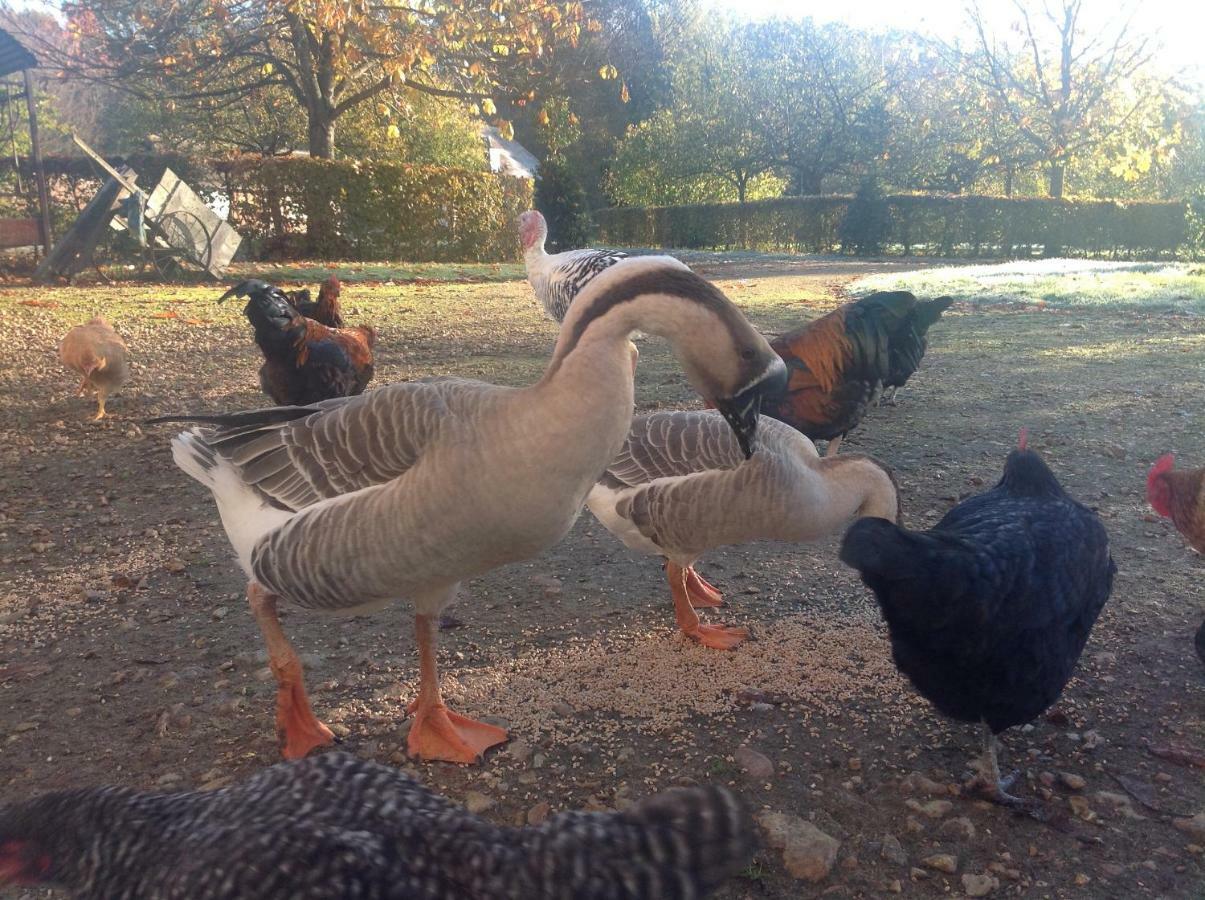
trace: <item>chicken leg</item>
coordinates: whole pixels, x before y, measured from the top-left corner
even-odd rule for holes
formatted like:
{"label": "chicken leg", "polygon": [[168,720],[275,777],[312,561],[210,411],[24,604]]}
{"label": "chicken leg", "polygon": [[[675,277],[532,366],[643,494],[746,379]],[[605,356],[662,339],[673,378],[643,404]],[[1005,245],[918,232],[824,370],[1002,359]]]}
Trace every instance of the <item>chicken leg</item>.
{"label": "chicken leg", "polygon": [[825,449],[825,457],[835,456],[836,455],[845,435],[841,434],[834,438],[829,440]]}
{"label": "chicken leg", "polygon": [[98,388],[97,392],[98,410],[94,420],[98,420],[103,419],[106,415],[106,409],[107,391],[102,388]]}
{"label": "chicken leg", "polygon": [[263,635],[269,656],[269,665],[277,681],[276,727],[283,757],[287,759],[299,759],[305,757],[312,749],[334,743],[334,735],[313,713],[304,684],[304,675],[299,658],[280,627],[277,611],[277,596],[267,591],[262,585],[253,581],[248,584],[247,594],[250,607]]}
{"label": "chicken leg", "polygon": [[504,742],[508,739],[507,731],[499,727],[476,721],[448,710],[440,693],[435,646],[435,621],[432,615],[417,614],[415,627],[420,657],[420,679],[419,696],[408,709],[415,716],[407,740],[408,751],[411,755],[422,759],[471,764],[477,761],[488,748]]}
{"label": "chicken leg", "polygon": [[692,599],[688,584],[688,570],[671,561],[667,561],[666,571],[674,603],[677,623],[684,634],[706,646],[718,649],[733,649],[745,640],[750,632],[744,627],[709,625],[701,624],[692,604]]}
{"label": "chicken leg", "polygon": [[989,725],[983,723],[983,752],[979,788],[982,794],[988,799],[1001,805],[1015,807],[1024,807],[1028,805],[1027,801],[1007,793],[1016,779],[1015,773],[1006,778],[1001,776],[998,760],[998,740]]}

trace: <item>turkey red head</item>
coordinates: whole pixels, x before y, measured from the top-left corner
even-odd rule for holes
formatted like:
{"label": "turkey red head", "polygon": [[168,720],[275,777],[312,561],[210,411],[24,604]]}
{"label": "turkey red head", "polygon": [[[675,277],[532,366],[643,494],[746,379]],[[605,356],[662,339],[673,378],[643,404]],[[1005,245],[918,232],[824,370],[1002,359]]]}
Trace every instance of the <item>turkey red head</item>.
{"label": "turkey red head", "polygon": [[1152,508],[1161,516],[1170,517],[1172,513],[1171,506],[1172,486],[1164,476],[1173,470],[1175,456],[1171,453],[1167,453],[1158,459],[1149,471],[1147,481],[1147,499]]}
{"label": "turkey red head", "polygon": [[519,235],[523,251],[526,252],[544,244],[547,233],[547,227],[543,215],[537,210],[528,210],[521,214],[518,219]]}

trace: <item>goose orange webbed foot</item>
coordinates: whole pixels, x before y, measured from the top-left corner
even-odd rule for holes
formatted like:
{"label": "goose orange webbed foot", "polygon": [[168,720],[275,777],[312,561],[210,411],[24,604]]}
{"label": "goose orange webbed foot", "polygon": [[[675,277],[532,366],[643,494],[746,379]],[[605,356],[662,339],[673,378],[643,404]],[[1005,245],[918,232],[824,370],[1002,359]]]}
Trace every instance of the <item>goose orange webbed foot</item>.
{"label": "goose orange webbed foot", "polygon": [[282,755],[286,759],[292,760],[304,758],[314,749],[336,743],[337,739],[331,730],[313,715],[305,690],[300,665],[295,659],[271,664],[278,681],[276,720],[276,729]]}
{"label": "goose orange webbed foot", "polygon": [[687,568],[686,573],[686,588],[691,604],[695,608],[711,608],[723,606],[723,596],[720,591],[703,578],[692,568]]}
{"label": "goose orange webbed foot", "polygon": [[415,718],[407,738],[407,748],[410,755],[423,760],[435,760],[466,764],[476,763],[488,749],[508,740],[508,733],[502,728],[474,720],[451,711],[443,704],[439,703],[415,711]]}
{"label": "goose orange webbed foot", "polygon": [[692,630],[682,629],[683,633],[688,637],[712,649],[731,650],[743,643],[749,636],[749,630],[743,627],[699,624]]}

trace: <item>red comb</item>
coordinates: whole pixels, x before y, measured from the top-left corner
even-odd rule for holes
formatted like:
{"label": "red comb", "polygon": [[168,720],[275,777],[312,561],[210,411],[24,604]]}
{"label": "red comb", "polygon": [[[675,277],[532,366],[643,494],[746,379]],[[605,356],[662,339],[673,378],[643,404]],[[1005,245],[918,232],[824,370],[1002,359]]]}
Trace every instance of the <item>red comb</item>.
{"label": "red comb", "polygon": [[1157,459],[1150,470],[1149,475],[1153,477],[1168,471],[1172,470],[1174,463],[1174,454],[1169,452]]}
{"label": "red comb", "polygon": [[1018,450],[1027,450],[1028,431],[1027,427],[1021,427],[1018,438]]}
{"label": "red comb", "polygon": [[1147,483],[1147,499],[1156,512],[1163,516],[1171,516],[1170,499],[1170,485],[1160,483],[1160,476],[1172,470],[1174,462],[1174,456],[1171,452],[1160,457],[1153,465],[1148,474]]}

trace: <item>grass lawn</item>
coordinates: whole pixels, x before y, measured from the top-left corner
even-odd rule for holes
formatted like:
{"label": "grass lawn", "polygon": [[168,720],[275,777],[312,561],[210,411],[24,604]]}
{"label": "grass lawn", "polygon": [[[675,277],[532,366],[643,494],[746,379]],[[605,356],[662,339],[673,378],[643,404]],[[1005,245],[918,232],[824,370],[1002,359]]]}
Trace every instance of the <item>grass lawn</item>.
{"label": "grass lawn", "polygon": [[975,304],[1020,303],[1061,308],[1095,308],[1140,309],[1147,312],[1178,311],[1205,314],[1205,265],[1177,263],[1109,262],[1073,259],[1049,259],[985,265],[936,267],[913,272],[877,274],[856,280],[850,287],[851,293],[860,295],[880,290],[905,289],[925,298],[946,294]]}

